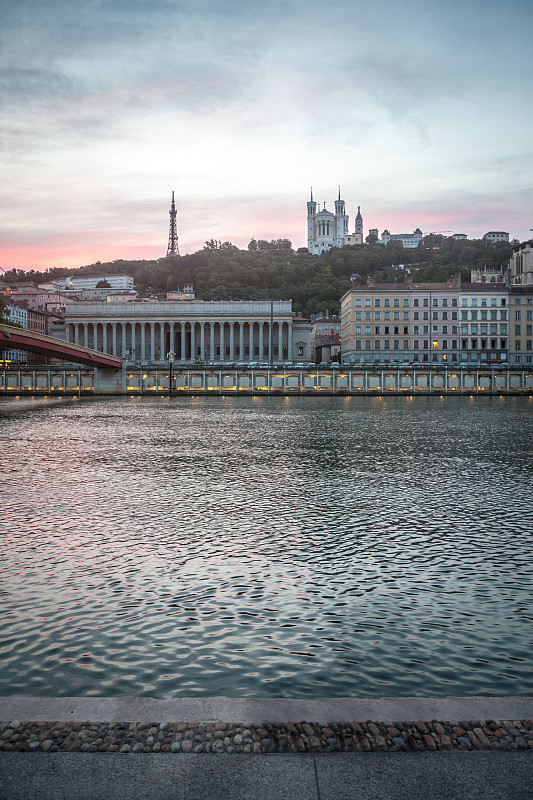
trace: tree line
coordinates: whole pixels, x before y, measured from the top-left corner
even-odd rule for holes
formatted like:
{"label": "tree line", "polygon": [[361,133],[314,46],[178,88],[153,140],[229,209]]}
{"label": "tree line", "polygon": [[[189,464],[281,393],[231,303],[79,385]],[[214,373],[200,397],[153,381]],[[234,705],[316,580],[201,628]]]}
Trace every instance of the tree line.
{"label": "tree line", "polygon": [[309,254],[305,247],[294,252],[290,240],[252,240],[246,250],[239,249],[230,242],[207,241],[201,250],[191,254],[139,261],[119,260],[82,266],[77,269],[52,268],[46,272],[14,270],[6,272],[6,280],[33,280],[40,282],[67,276],[130,274],[138,291],[157,297],[164,297],[167,291],[175,291],[187,284],[193,284],[197,298],[205,300],[236,300],[271,299],[292,300],[294,310],[307,315],[323,312],[339,313],[341,296],[351,287],[351,278],[364,283],[369,275],[379,282],[404,282],[409,274],[415,282],[446,282],[452,274],[460,273],[464,281],[470,280],[470,269],[475,268],[506,268],[511,255],[513,243],[501,242],[488,246],[484,240],[458,240],[433,233],[423,238],[417,248],[403,248],[399,242],[391,241],[385,246],[378,244],[366,244],[333,249],[319,256]]}

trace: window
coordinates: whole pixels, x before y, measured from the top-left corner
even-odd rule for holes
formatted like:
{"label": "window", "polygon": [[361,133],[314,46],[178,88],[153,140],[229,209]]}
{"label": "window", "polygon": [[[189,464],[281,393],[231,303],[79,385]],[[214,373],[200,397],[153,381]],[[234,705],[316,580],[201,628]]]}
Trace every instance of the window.
{"label": "window", "polygon": [[458,313],[457,311],[453,311],[452,314],[452,320],[457,320],[458,318]]}
{"label": "window", "polygon": [[490,303],[492,307],[497,306],[497,302],[496,298],[491,298],[491,302]]}
{"label": "window", "polygon": [[397,298],[396,297],[393,301],[394,307],[399,307],[399,299]]}
{"label": "window", "polygon": [[419,342],[418,340],[414,340],[413,344],[413,348],[414,350],[418,350],[419,348]]}
{"label": "window", "polygon": [[482,310],[480,313],[481,317],[480,315],[481,320],[487,320],[488,316],[488,312],[486,310]]}
{"label": "window", "polygon": [[393,340],[394,350],[399,350],[399,340]]}
{"label": "window", "polygon": [[443,313],[442,311],[442,318],[443,320],[447,320],[448,318],[448,312],[444,311]]}
{"label": "window", "polygon": [[519,310],[515,310],[515,320],[519,321],[521,318],[521,311]]}
{"label": "window", "polygon": [[442,343],[442,349],[444,350],[448,349],[448,344],[447,340],[443,340]]}
{"label": "window", "polygon": [[379,321],[381,317],[381,316],[380,312],[375,312],[374,315],[374,319],[375,321]]}
{"label": "window", "polygon": [[419,333],[419,327],[417,324],[415,327],[414,325],[413,332],[416,335],[420,334]]}
{"label": "window", "polygon": [[516,297],[514,301],[516,305],[520,304],[521,302],[520,298]]}
{"label": "window", "polygon": [[361,335],[361,326],[356,326],[355,331],[356,335]]}
{"label": "window", "polygon": [[503,298],[501,300],[501,306],[506,306],[506,300],[507,299]]}
{"label": "window", "polygon": [[374,302],[375,307],[380,307],[380,299],[378,298],[376,298]]}
{"label": "window", "polygon": [[507,325],[505,324],[501,324],[500,327],[500,333],[505,334],[507,334]]}
{"label": "window", "polygon": [[384,340],[384,349],[388,350],[389,348],[390,350],[390,340],[386,340],[388,339]]}
{"label": "window", "polygon": [[377,339],[374,343],[374,349],[380,349],[380,341],[378,340]]}
{"label": "window", "polygon": [[530,336],[533,335],[533,326],[531,325],[526,325],[526,336]]}
{"label": "window", "polygon": [[408,307],[409,305],[409,300],[408,298],[404,298],[403,301],[403,305],[404,307]]}
{"label": "window", "polygon": [[419,320],[419,312],[413,312],[413,319],[415,320]]}
{"label": "window", "polygon": [[423,349],[425,349],[425,350],[429,349],[429,344],[428,340],[424,340],[423,343]]}
{"label": "window", "polygon": [[467,299],[466,298],[462,298],[461,306],[463,307],[467,307],[468,305]]}
{"label": "window", "polygon": [[477,347],[477,338],[473,338],[471,341],[471,345],[472,349],[476,349]]}
{"label": "window", "polygon": [[390,312],[384,312],[384,319],[386,320],[390,320]]}
{"label": "window", "polygon": [[409,318],[409,312],[403,312],[402,318],[404,319],[402,320],[408,320]]}
{"label": "window", "polygon": [[423,312],[423,319],[425,320],[429,320],[429,312]]}
{"label": "window", "polygon": [[515,324],[515,336],[520,336],[521,334],[521,325],[519,324]]}
{"label": "window", "polygon": [[458,299],[456,298],[452,298],[452,307],[457,307],[458,305]]}
{"label": "window", "polygon": [[393,312],[393,319],[395,320],[399,320],[400,316],[398,311],[394,311],[396,312]]}
{"label": "window", "polygon": [[432,319],[434,320],[438,320],[438,312],[433,312],[432,315]]}
{"label": "window", "polygon": [[503,350],[505,350],[507,346],[507,341],[505,338],[501,338],[503,339],[500,339],[500,348]]}
{"label": "window", "polygon": [[471,333],[473,334],[477,334],[478,332],[478,325],[476,324],[472,324],[471,329]]}
{"label": "window", "polygon": [[471,319],[473,320],[477,320],[478,318],[478,312],[476,311],[471,311]]}
{"label": "window", "polygon": [[369,298],[365,298],[365,302],[364,303],[365,307],[367,307],[371,306],[371,299]]}
{"label": "window", "polygon": [[416,307],[419,307],[419,299],[417,298],[416,297],[413,301],[413,305]]}
{"label": "window", "polygon": [[380,335],[380,326],[375,326],[375,335],[378,336]]}
{"label": "window", "polygon": [[371,333],[371,326],[365,326],[365,335],[370,335]]}
{"label": "window", "polygon": [[371,341],[369,340],[365,340],[365,350],[371,350]]}
{"label": "window", "polygon": [[449,306],[448,305],[448,300],[447,298],[443,298],[442,302],[442,306],[445,307]]}
{"label": "window", "polygon": [[482,298],[481,300],[481,304],[484,308],[485,307],[487,306],[487,302],[486,298]]}
{"label": "window", "polygon": [[362,312],[356,312],[355,317],[357,321],[361,320],[362,318]]}
{"label": "window", "polygon": [[500,319],[503,320],[507,320],[507,312],[505,311],[500,311]]}
{"label": "window", "polygon": [[521,345],[520,341],[515,341],[515,351],[520,351],[521,347]]}
{"label": "window", "polygon": [[429,332],[429,327],[428,325],[424,325],[423,328],[423,332],[424,334],[428,334]]}
{"label": "window", "polygon": [[526,313],[526,319],[527,321],[531,321],[533,317],[532,316],[533,312],[531,310],[527,310]]}
{"label": "window", "polygon": [[458,349],[458,341],[454,339],[453,341],[452,339],[452,349]]}
{"label": "window", "polygon": [[491,339],[491,341],[490,345],[492,350],[495,350],[497,346],[497,340],[495,339]]}
{"label": "window", "polygon": [[448,327],[447,325],[443,325],[442,329],[442,333],[445,334],[449,333],[448,332]]}
{"label": "window", "polygon": [[472,307],[477,307],[477,298],[472,298],[472,302],[471,303]]}
{"label": "window", "polygon": [[370,321],[371,319],[371,312],[367,312],[369,311],[365,312],[365,321]]}
{"label": "window", "polygon": [[438,300],[437,298],[433,298],[432,303],[433,307],[438,307]]}
{"label": "window", "polygon": [[385,307],[390,307],[390,301],[388,298],[384,300],[384,303]]}
{"label": "window", "polygon": [[452,334],[457,334],[458,332],[458,326],[456,325],[452,325]]}
{"label": "window", "polygon": [[424,307],[428,307],[429,305],[429,300],[428,298],[424,298],[423,301],[423,305]]}
{"label": "window", "polygon": [[408,326],[403,326],[403,334],[406,335],[410,332],[409,331]]}
{"label": "window", "polygon": [[361,350],[361,340],[356,340],[355,345],[355,349],[357,350]]}
{"label": "window", "polygon": [[357,307],[361,307],[362,303],[362,302],[360,298],[356,298],[355,301],[355,306]]}
{"label": "window", "polygon": [[384,333],[385,335],[389,335],[390,330],[390,326],[385,326],[384,329]]}
{"label": "window", "polygon": [[409,348],[409,343],[407,339],[404,339],[403,342],[403,348],[404,350],[408,350]]}
{"label": "window", "polygon": [[466,311],[462,311],[461,314],[461,319],[463,320],[467,320],[468,318],[468,312]]}
{"label": "window", "polygon": [[461,334],[463,335],[467,335],[468,333],[468,325],[462,325],[461,328]]}
{"label": "window", "polygon": [[488,331],[487,330],[487,326],[486,324],[482,324],[480,327],[480,331],[482,335],[484,334],[486,335]]}
{"label": "window", "polygon": [[436,325],[432,326],[432,333],[433,335],[438,334],[438,326],[434,326]]}
{"label": "window", "polygon": [[462,343],[461,346],[463,350],[469,349],[468,348],[468,340],[466,339],[462,339],[461,342]]}
{"label": "window", "polygon": [[399,335],[399,326],[394,326],[394,335]]}

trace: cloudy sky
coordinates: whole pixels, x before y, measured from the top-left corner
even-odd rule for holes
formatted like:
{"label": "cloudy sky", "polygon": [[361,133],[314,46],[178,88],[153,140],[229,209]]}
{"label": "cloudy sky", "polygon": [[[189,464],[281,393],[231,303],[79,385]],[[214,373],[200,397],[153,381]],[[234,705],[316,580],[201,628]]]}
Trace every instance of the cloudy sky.
{"label": "cloudy sky", "polygon": [[518,239],[529,238],[533,222],[533,117],[531,54],[533,6],[529,0],[447,0],[373,0],[100,0],[0,0],[1,115],[0,268],[72,266],[121,258],[155,258],[166,254],[171,191],[176,193],[180,253],[194,252],[209,238],[228,240],[245,249],[251,238],[290,238],[295,248],[306,245],[306,205],[311,185],[316,199],[332,210],[339,183],[352,222],[360,204],[365,227],[399,233],[413,230],[462,232],[477,238],[489,230],[505,230]]}

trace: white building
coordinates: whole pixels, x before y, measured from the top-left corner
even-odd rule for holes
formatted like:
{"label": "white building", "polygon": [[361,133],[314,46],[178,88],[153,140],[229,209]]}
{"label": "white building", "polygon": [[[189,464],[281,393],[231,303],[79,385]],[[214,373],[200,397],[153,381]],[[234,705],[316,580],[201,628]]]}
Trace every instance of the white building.
{"label": "white building", "polygon": [[512,255],[509,264],[512,285],[521,286],[533,286],[533,239],[521,243],[513,248]]}
{"label": "white building", "polygon": [[345,209],[345,202],[340,199],[340,187],[338,198],[335,202],[335,213],[327,211],[325,201],[323,209],[317,211],[317,203],[313,199],[313,195],[311,190],[311,198],[307,205],[308,248],[310,253],[319,255],[323,252],[327,252],[334,247],[342,248],[345,243],[345,238],[348,234],[349,224],[349,219]]}
{"label": "white building", "polygon": [[66,278],[61,278],[55,279],[50,283],[40,285],[41,288],[46,287],[53,286],[60,289],[71,289],[75,290],[92,289],[96,289],[98,283],[102,281],[106,281],[111,289],[116,290],[124,290],[133,289],[134,283],[132,276],[125,274],[116,274],[112,275],[76,276],[70,276]]}
{"label": "white building", "polygon": [[380,239],[381,243],[385,245],[390,241],[397,241],[401,243],[404,248],[416,248],[423,237],[422,231],[418,227],[410,234],[391,234],[386,228],[383,232]]}
{"label": "white building", "polygon": [[[15,303],[7,301],[4,311],[4,316],[7,321],[7,324],[19,326],[27,330],[28,324],[28,309],[24,307],[19,306]],[[7,363],[27,363],[27,355],[26,351],[11,349],[13,350],[0,350],[0,361]]]}
{"label": "white building", "polygon": [[502,241],[509,242],[509,233],[500,231],[488,231],[483,237],[486,243],[491,244]]}
{"label": "white building", "polygon": [[291,301],[175,301],[116,303],[101,302],[68,304],[65,319],[65,338],[70,341],[138,363],[164,363],[170,350],[174,352],[178,361],[187,363],[202,362],[275,363],[311,360],[311,325],[309,320],[294,316]]}

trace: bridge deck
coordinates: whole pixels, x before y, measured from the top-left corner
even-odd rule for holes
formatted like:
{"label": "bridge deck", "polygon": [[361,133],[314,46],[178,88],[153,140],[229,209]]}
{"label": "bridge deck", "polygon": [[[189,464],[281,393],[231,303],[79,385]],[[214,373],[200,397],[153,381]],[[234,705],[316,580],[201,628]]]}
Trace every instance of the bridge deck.
{"label": "bridge deck", "polygon": [[121,370],[122,362],[120,358],[52,337],[0,323],[0,349],[18,349],[37,353],[71,362],[80,363],[87,366]]}

